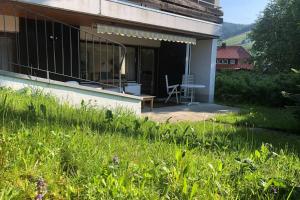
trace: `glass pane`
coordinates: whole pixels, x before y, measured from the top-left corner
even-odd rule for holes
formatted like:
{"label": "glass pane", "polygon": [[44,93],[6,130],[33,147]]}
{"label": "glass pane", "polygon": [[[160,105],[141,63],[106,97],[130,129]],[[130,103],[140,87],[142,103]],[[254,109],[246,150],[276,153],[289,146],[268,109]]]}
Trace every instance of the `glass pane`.
{"label": "glass pane", "polygon": [[153,79],[155,60],[155,53],[154,49],[141,49],[141,76],[142,92],[146,94],[152,94],[153,92]]}
{"label": "glass pane", "polygon": [[136,62],[136,49],[133,47],[127,47],[126,62],[126,68],[127,80],[130,81],[136,81],[137,75],[136,64],[135,60]]}
{"label": "glass pane", "polygon": [[118,79],[119,74],[120,60],[120,55],[119,47],[104,43],[101,44],[101,51],[99,42],[87,42],[83,41],[85,42],[81,42],[81,69],[83,76],[86,72],[89,80],[101,81],[105,81],[110,80],[110,84],[114,82],[113,79]]}
{"label": "glass pane", "polygon": [[16,63],[15,58],[15,42],[14,38],[4,37],[0,37],[0,69],[5,70],[11,70],[11,63]]}

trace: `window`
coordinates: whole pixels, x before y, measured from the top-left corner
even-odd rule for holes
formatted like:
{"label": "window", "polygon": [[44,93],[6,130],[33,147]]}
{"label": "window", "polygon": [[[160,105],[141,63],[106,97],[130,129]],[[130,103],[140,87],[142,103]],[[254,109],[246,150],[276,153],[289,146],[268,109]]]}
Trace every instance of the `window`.
{"label": "window", "polygon": [[228,59],[218,59],[220,60],[216,63],[221,64],[228,64]]}
{"label": "window", "polygon": [[2,70],[11,71],[13,66],[12,67],[11,63],[16,63],[15,40],[16,39],[12,36],[13,37],[5,36],[1,36],[1,33],[0,36],[0,69]]}
{"label": "window", "polygon": [[[119,75],[120,50],[119,47],[114,45],[103,43],[100,45],[99,42],[81,41],[80,47],[81,53],[81,74],[82,78],[90,79],[95,81],[106,80],[106,81],[110,80],[117,79]],[[102,47],[100,51],[100,46]]]}
{"label": "window", "polygon": [[236,63],[236,60],[234,59],[230,59],[230,62],[229,63],[233,65],[237,64]]}
{"label": "window", "polygon": [[126,65],[125,67],[126,69],[127,79],[128,81],[132,81],[136,82],[137,81],[137,77],[136,60],[136,49],[133,47],[127,47],[127,52],[125,61]]}

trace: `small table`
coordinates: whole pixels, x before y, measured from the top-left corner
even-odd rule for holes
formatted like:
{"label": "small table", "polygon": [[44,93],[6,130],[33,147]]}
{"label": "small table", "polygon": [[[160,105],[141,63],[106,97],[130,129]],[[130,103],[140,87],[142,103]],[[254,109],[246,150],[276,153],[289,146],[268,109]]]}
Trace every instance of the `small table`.
{"label": "small table", "polygon": [[192,89],[191,92],[191,102],[187,105],[191,105],[195,103],[199,103],[197,102],[193,102],[194,93],[194,89],[202,89],[207,87],[205,85],[197,84],[183,84],[179,86],[182,88],[188,89]]}
{"label": "small table", "polygon": [[153,108],[153,105],[155,96],[144,95],[140,95],[141,98],[142,96],[142,110],[143,108],[145,103],[148,102],[150,103],[150,108],[152,112]]}

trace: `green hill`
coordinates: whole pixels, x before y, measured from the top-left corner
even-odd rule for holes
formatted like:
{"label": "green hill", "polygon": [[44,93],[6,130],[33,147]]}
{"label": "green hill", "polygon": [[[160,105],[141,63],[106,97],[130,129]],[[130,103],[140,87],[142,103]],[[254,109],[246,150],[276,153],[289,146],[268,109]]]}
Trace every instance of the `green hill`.
{"label": "green hill", "polygon": [[232,23],[224,22],[222,26],[222,34],[221,38],[223,39],[227,39],[232,37],[238,35],[251,31],[252,27],[253,29],[254,24],[244,25],[246,24],[236,24]]}
{"label": "green hill", "polygon": [[238,35],[236,35],[225,40],[222,41],[224,42],[229,46],[234,46],[232,45],[239,46],[243,46],[246,50],[250,50],[252,47],[253,43],[248,37],[248,36],[250,32],[251,31],[249,31]]}

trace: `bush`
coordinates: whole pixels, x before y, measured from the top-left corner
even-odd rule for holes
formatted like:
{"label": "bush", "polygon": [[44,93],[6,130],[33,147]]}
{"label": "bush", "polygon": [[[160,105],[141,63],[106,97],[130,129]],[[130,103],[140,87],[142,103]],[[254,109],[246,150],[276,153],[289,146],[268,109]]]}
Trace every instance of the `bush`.
{"label": "bush", "polygon": [[258,105],[278,106],[293,105],[293,102],[289,99],[283,97],[281,91],[287,91],[291,93],[295,93],[295,85],[298,85],[300,82],[300,78],[296,74],[290,73],[264,74],[256,72],[244,71],[218,71],[216,78],[216,99],[220,101],[235,103],[260,104]]}

